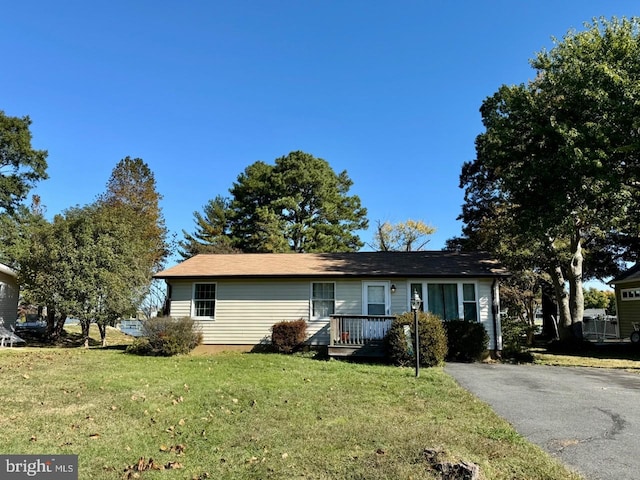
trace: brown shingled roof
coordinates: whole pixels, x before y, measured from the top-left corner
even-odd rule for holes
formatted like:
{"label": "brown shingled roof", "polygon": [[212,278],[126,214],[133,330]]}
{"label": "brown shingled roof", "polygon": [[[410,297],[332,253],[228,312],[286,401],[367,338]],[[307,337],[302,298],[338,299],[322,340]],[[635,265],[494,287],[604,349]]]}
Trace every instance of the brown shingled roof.
{"label": "brown shingled roof", "polygon": [[197,255],[175,266],[156,274],[154,278],[186,278],[219,277],[235,278],[242,277],[318,277],[341,276],[374,277],[496,277],[509,275],[507,271],[495,260],[483,253],[464,253],[445,251],[421,251],[417,252],[384,252],[260,254],[205,254]]}

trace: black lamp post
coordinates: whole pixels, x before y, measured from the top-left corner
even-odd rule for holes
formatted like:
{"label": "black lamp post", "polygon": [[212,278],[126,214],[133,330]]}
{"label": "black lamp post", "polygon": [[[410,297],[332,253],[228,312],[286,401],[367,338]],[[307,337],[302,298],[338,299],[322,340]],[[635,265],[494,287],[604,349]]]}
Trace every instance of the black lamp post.
{"label": "black lamp post", "polygon": [[419,343],[419,334],[418,315],[418,311],[422,302],[422,300],[415,289],[411,303],[411,308],[414,314],[414,321],[415,343],[415,377],[417,378],[419,375],[420,364]]}

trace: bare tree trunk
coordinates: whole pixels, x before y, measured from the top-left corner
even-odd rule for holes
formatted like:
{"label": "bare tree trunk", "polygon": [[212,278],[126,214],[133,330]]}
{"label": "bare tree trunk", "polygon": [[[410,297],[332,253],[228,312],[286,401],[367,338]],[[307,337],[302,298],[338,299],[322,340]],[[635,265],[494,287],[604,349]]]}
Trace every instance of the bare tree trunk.
{"label": "bare tree trunk", "polygon": [[102,347],[106,347],[107,346],[106,337],[106,325],[101,322],[97,323],[101,339]]}
{"label": "bare tree trunk", "polygon": [[543,337],[556,339],[556,324],[554,319],[558,319],[558,306],[555,298],[553,285],[544,280],[541,285],[542,293],[542,304],[543,326]]}
{"label": "bare tree trunk", "polygon": [[80,321],[83,339],[84,347],[87,348],[89,347],[90,324],[90,320],[86,320],[82,319]]}
{"label": "bare tree trunk", "polygon": [[66,313],[61,313],[57,314],[56,309],[53,307],[48,306],[47,309],[47,318],[46,316],[47,326],[46,333],[49,340],[54,341],[58,340],[62,335],[62,334],[67,317]]}
{"label": "bare tree trunk", "polygon": [[578,232],[572,243],[572,248],[573,254],[569,271],[568,279],[570,288],[570,303],[571,317],[574,324],[582,322],[584,311],[583,273],[583,257],[580,236]]}
{"label": "bare tree trunk", "polygon": [[564,275],[560,266],[557,266],[549,272],[554,288],[556,299],[558,303],[559,316],[558,323],[558,334],[561,340],[566,340],[571,338],[572,334],[571,330],[572,320],[569,302],[569,294],[565,287],[565,280]]}

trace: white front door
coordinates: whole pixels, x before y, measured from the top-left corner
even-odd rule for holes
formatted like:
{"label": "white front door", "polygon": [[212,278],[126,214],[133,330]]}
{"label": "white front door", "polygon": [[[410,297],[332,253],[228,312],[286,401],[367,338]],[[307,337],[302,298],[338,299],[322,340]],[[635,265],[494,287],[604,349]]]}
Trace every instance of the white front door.
{"label": "white front door", "polygon": [[363,285],[363,315],[389,315],[390,311],[389,282],[365,282]]}

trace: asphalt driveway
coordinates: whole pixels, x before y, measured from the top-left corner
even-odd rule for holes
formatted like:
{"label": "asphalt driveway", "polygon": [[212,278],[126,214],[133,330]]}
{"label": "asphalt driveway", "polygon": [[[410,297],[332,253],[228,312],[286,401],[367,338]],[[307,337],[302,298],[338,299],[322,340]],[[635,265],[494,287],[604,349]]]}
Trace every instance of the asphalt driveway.
{"label": "asphalt driveway", "polygon": [[566,465],[592,480],[627,479],[640,479],[640,374],[617,370],[526,365],[449,363],[444,370],[454,377],[460,385],[490,405],[496,413],[511,423],[518,432],[556,457]]}

